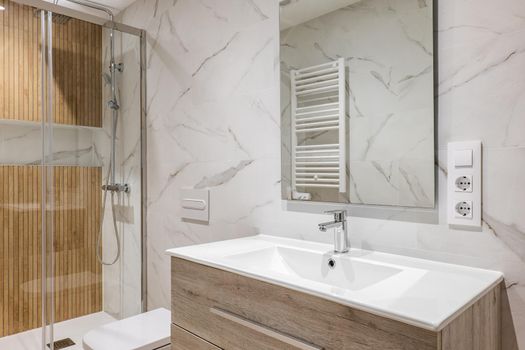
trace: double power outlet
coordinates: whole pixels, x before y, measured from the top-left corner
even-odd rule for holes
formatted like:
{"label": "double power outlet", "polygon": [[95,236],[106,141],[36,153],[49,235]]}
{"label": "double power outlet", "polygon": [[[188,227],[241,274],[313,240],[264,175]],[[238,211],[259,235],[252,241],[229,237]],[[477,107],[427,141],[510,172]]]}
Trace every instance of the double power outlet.
{"label": "double power outlet", "polygon": [[[454,183],[455,185],[455,192],[466,193],[473,193],[473,179],[472,175],[460,175],[458,178],[457,176]],[[454,209],[455,209],[455,216],[460,218],[471,219],[472,217],[472,201],[468,200],[462,201],[456,201]]]}
{"label": "double power outlet", "polygon": [[470,141],[468,142],[457,142],[449,143],[448,148],[448,191],[447,195],[448,199],[448,224],[455,226],[481,227],[481,141]]}

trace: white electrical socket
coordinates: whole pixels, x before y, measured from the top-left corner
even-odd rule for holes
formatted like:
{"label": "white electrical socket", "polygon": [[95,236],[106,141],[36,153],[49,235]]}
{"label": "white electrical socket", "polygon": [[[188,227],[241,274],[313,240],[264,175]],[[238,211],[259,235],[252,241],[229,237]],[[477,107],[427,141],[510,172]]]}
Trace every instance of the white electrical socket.
{"label": "white electrical socket", "polygon": [[448,209],[447,218],[450,225],[462,227],[461,226],[481,229],[481,184],[482,148],[481,141],[468,141],[466,142],[452,142],[448,144],[447,163],[448,176],[447,177],[447,193]]}
{"label": "white electrical socket", "polygon": [[457,218],[468,219],[472,219],[472,201],[459,201],[461,202],[457,202],[454,208],[455,210],[455,217]]}
{"label": "white electrical socket", "polygon": [[471,193],[473,190],[473,182],[472,175],[462,175],[458,177],[457,177],[455,181],[455,191],[458,192],[464,192]]}

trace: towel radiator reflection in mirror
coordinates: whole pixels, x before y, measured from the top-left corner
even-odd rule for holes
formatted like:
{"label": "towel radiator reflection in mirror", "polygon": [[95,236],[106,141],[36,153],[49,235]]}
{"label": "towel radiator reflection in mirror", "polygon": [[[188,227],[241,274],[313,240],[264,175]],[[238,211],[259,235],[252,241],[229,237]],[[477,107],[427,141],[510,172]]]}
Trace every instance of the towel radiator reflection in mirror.
{"label": "towel radiator reflection in mirror", "polygon": [[[344,57],[332,62],[291,71],[291,109],[292,143],[292,192],[301,194],[297,189],[318,188],[333,188],[338,189],[340,193],[346,193],[346,143],[345,110],[346,101],[345,86],[345,62]],[[329,133],[334,133],[334,137],[328,137]],[[326,142],[327,137],[331,141]]]}

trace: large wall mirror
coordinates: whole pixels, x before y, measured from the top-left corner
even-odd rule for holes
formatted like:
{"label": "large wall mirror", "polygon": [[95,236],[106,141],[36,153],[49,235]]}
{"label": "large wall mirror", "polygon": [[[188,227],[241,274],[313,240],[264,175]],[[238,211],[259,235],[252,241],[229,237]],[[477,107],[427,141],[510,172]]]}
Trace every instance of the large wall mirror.
{"label": "large wall mirror", "polygon": [[433,6],[430,0],[280,0],[281,119],[282,135],[282,198],[289,200],[345,203],[426,208],[434,208],[434,109]]}

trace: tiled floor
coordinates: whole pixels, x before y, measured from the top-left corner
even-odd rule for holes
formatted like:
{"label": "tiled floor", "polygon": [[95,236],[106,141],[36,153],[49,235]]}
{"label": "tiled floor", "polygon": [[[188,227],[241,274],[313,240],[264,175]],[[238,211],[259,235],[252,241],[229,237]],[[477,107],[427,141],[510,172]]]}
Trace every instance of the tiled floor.
{"label": "tiled floor", "polygon": [[[82,336],[87,332],[92,329],[115,320],[112,316],[104,312],[101,312],[57,323],[54,328],[55,336],[55,340],[70,337],[77,345],[65,348],[68,350],[82,350]],[[42,336],[41,329],[36,329],[1,338],[0,339],[0,350],[41,350],[41,340]]]}

